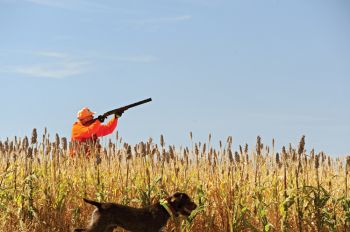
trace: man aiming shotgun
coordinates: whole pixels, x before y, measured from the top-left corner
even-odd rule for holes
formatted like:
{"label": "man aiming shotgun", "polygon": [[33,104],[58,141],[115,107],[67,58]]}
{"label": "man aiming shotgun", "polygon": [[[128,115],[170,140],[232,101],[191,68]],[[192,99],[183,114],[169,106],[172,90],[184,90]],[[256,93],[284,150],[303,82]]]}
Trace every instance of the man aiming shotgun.
{"label": "man aiming shotgun", "polygon": [[[89,145],[93,144],[95,146],[97,142],[98,137],[104,136],[110,134],[114,131],[117,126],[118,120],[122,115],[125,111],[133,107],[152,101],[153,99],[149,98],[144,100],[128,105],[109,111],[95,118],[92,116],[97,112],[92,112],[89,108],[85,107],[80,110],[77,114],[77,121],[73,124],[72,129],[72,135],[71,140],[74,145],[80,149],[83,147],[82,151],[89,155],[90,153]],[[114,117],[105,124],[102,124],[109,115],[114,115]],[[71,156],[74,156],[77,150],[76,148],[71,151]]]}

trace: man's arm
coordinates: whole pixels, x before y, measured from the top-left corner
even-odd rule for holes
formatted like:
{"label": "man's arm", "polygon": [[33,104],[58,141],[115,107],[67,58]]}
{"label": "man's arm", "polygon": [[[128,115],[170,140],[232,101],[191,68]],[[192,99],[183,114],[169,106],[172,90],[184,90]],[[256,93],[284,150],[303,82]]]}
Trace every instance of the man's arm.
{"label": "man's arm", "polygon": [[88,126],[84,126],[80,124],[74,124],[72,130],[72,140],[78,140],[90,138],[95,134],[97,133],[101,125],[101,121],[97,120]]}
{"label": "man's arm", "polygon": [[112,133],[117,126],[118,120],[119,119],[115,117],[113,118],[109,121],[108,122],[107,124],[103,125],[101,124],[97,131],[96,130],[96,134],[98,137],[107,135]]}

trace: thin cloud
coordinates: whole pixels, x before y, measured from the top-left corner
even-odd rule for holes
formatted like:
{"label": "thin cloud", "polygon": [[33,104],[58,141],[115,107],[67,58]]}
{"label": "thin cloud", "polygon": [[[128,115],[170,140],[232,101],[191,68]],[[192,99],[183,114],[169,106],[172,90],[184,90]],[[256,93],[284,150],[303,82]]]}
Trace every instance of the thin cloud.
{"label": "thin cloud", "polygon": [[178,21],[191,20],[192,18],[192,16],[190,15],[182,15],[184,16],[179,16],[174,18],[174,20]]}
{"label": "thin cloud", "polygon": [[85,72],[88,63],[82,62],[58,62],[60,63],[40,64],[12,66],[3,67],[1,72],[6,73],[21,75],[31,77],[36,77],[49,78],[60,79],[79,75]]}
{"label": "thin cloud", "polygon": [[[115,7],[113,4],[99,3],[95,1],[81,0],[73,0],[75,1],[69,0],[25,0],[25,2],[36,5],[41,6],[55,8],[59,8],[67,10],[82,11],[89,11],[97,12],[95,11],[112,12],[118,12],[119,15],[124,14],[133,15],[135,16],[141,14],[139,13],[144,13],[144,10],[138,9],[136,8],[130,9]],[[158,18],[139,20],[132,20],[131,23],[139,24],[143,25],[144,24],[173,23],[185,21],[188,21],[192,19],[192,15],[179,15],[181,16],[167,17]],[[88,19],[83,19],[87,22],[91,21]]]}
{"label": "thin cloud", "polygon": [[3,73],[32,77],[53,78],[58,79],[76,76],[81,74],[85,72],[89,66],[89,62],[84,61],[80,61],[72,58],[69,54],[51,51],[27,52],[23,51],[22,54],[27,54],[25,55],[30,56],[32,64],[7,65],[0,68],[0,72]]}
{"label": "thin cloud", "polygon": [[67,54],[63,53],[56,52],[46,51],[43,51],[39,52],[33,53],[39,56],[45,57],[56,58],[68,58],[69,56]]}
{"label": "thin cloud", "polygon": [[73,38],[72,36],[68,35],[57,35],[52,38],[52,39],[56,41],[65,41],[72,40]]}
{"label": "thin cloud", "polygon": [[148,55],[136,55],[134,56],[127,56],[121,57],[123,56],[113,58],[114,60],[122,62],[142,63],[150,63],[154,62],[158,60],[156,57]]}
{"label": "thin cloud", "polygon": [[135,14],[141,11],[139,10],[131,10],[123,8],[115,7],[113,5],[104,3],[98,3],[97,1],[77,0],[24,0],[28,3],[33,4],[40,6],[55,8],[59,8],[68,10],[81,11],[97,11],[114,12],[116,11],[120,13],[129,14]]}
{"label": "thin cloud", "polygon": [[[83,59],[82,58],[78,59],[71,55],[71,54],[53,51],[38,51],[34,52],[22,51],[20,53],[22,57],[25,56],[31,61],[31,64],[24,64],[1,66],[0,69],[0,73],[31,77],[51,78],[58,79],[67,78],[77,76],[87,72],[91,67],[91,63],[106,60],[119,63],[141,63],[145,64],[154,62],[158,60],[157,57],[150,55],[136,55],[114,56],[93,54],[85,55]],[[19,54],[19,51],[15,52]]]}
{"label": "thin cloud", "polygon": [[130,55],[113,55],[94,53],[90,53],[85,57],[90,57],[90,59],[94,59],[101,60],[116,62],[121,63],[121,62],[126,63],[151,63],[155,62],[159,60],[158,57],[151,55],[140,54]]}
{"label": "thin cloud", "polygon": [[189,21],[193,18],[192,17],[191,15],[180,15],[182,16],[170,17],[157,18],[151,19],[146,19],[142,20],[132,21],[132,23],[141,24],[152,24],[169,23],[173,23],[185,21]]}
{"label": "thin cloud", "polygon": [[68,1],[62,1],[64,0],[59,1],[55,0],[25,0],[26,2],[35,4],[49,7],[64,8],[69,8]]}

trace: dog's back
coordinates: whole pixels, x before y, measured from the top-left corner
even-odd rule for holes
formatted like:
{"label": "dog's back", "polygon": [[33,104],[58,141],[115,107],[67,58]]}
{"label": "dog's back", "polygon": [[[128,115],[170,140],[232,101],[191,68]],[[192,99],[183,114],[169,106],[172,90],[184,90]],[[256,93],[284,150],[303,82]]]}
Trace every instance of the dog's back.
{"label": "dog's back", "polygon": [[83,199],[85,202],[95,206],[100,210],[102,209],[102,203],[91,200],[84,198]]}

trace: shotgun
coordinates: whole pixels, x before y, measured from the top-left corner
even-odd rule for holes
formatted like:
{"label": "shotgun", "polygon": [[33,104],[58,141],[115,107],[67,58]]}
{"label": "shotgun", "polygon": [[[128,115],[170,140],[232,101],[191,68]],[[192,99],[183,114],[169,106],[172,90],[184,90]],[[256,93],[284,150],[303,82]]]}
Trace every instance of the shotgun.
{"label": "shotgun", "polygon": [[150,98],[148,98],[128,105],[115,109],[109,111],[101,115],[96,118],[95,118],[88,122],[89,123],[91,123],[97,120],[102,117],[104,119],[111,115],[115,114],[122,113],[127,110],[131,108],[135,107],[139,105],[144,104],[153,100]]}

